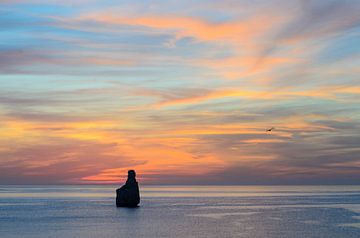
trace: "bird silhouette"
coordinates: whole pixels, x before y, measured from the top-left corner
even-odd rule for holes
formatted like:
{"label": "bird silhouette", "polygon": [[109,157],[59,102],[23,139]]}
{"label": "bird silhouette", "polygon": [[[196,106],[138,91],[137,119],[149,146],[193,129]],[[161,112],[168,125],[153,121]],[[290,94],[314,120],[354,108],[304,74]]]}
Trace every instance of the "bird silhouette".
{"label": "bird silhouette", "polygon": [[266,132],[270,132],[274,130],[276,128],[272,127],[271,128],[266,130]]}

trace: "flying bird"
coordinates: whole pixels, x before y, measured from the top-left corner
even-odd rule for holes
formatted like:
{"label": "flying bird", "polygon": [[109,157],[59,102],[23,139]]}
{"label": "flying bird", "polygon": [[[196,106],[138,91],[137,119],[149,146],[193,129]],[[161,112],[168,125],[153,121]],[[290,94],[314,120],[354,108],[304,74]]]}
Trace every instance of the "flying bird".
{"label": "flying bird", "polygon": [[276,128],[272,127],[271,128],[266,130],[266,132],[270,132],[274,130]]}

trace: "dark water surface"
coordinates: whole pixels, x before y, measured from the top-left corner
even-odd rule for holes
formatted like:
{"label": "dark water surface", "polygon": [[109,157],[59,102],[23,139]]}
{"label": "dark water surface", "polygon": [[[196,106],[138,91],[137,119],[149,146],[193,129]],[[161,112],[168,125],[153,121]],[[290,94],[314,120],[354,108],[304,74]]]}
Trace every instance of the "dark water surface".
{"label": "dark water surface", "polygon": [[136,209],[116,208],[114,203],[115,186],[0,186],[0,238],[15,237],[69,237],[145,237],[149,238],[170,237],[224,237],[279,238],[283,237],[302,238],[320,237],[333,238],[360,238],[360,186],[200,186],[154,186],[142,187],[142,196],[141,207]]}

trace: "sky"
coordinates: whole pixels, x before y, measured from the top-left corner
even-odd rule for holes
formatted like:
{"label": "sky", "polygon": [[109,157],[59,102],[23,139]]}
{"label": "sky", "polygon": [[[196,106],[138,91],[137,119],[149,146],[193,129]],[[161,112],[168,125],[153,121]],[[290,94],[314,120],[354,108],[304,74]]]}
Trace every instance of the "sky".
{"label": "sky", "polygon": [[[262,0],[184,1],[46,0],[0,0],[0,184],[102,184],[123,182],[129,169],[136,169],[140,184],[217,184],[221,185],[254,184],[360,184],[360,1],[354,0]],[[265,131],[272,127],[276,128],[270,132]]]}

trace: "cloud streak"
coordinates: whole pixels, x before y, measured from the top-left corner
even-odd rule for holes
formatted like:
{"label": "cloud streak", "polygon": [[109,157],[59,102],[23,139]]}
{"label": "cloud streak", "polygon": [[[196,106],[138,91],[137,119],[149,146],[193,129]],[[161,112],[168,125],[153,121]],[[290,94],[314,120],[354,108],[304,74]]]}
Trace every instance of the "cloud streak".
{"label": "cloud streak", "polygon": [[[359,3],[355,1],[316,1],[260,1],[256,4],[248,1],[224,2],[214,1],[196,2],[186,1],[154,2],[150,4],[142,2],[82,1],[76,2],[40,1],[4,1],[0,3],[4,7],[1,16],[2,42],[0,49],[0,182],[12,184],[33,183],[117,183],[130,168],[138,170],[140,181],[145,184],[337,184],[355,183],[359,173],[359,104],[360,88],[358,64],[360,60],[358,37],[360,33]],[[271,133],[265,131],[270,127],[276,128]]]}

